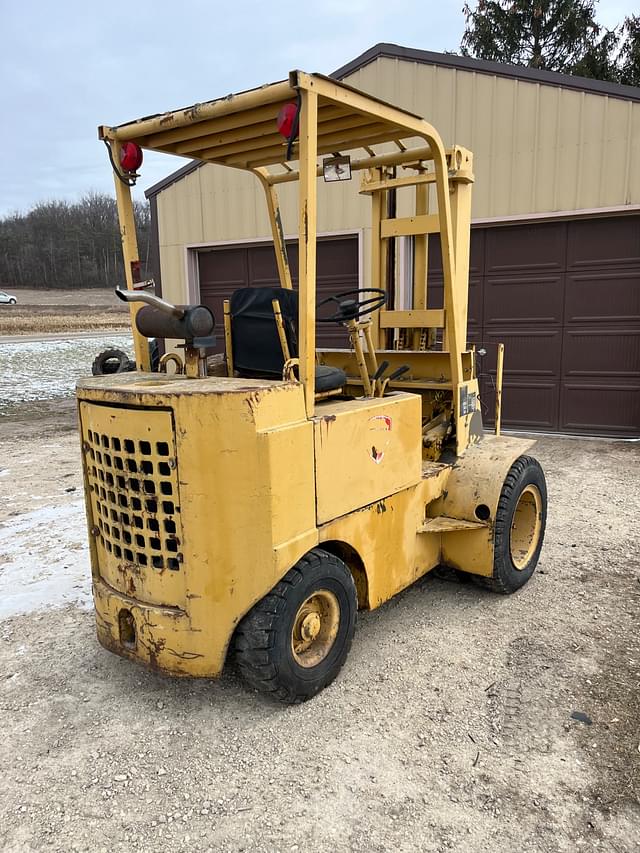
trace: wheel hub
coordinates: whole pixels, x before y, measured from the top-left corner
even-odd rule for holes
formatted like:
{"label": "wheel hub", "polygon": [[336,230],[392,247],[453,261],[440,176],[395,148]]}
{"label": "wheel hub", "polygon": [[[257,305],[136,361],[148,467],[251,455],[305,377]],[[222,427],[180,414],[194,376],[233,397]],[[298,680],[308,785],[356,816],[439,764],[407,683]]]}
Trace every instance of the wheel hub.
{"label": "wheel hub", "polygon": [[315,639],[320,631],[321,625],[320,616],[315,612],[308,614],[303,620],[301,626],[301,632],[302,638],[306,641],[311,641]]}
{"label": "wheel hub", "polygon": [[542,500],[538,487],[529,484],[522,492],[517,503],[513,516],[510,534],[510,545],[511,559],[515,568],[520,571],[525,569],[534,555],[540,539],[542,528]]}
{"label": "wheel hub", "polygon": [[293,623],[291,638],[291,645],[293,656],[297,663],[306,668],[315,666],[323,660],[329,653],[334,644],[337,635],[340,622],[340,608],[336,596],[328,590],[318,590],[306,599],[299,608]]}

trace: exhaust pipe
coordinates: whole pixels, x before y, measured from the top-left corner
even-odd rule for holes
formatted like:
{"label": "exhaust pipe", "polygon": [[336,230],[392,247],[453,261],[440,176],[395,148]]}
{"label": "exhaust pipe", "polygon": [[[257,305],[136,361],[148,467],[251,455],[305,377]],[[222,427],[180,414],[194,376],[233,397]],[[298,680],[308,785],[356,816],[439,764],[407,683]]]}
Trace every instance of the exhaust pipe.
{"label": "exhaust pipe", "polygon": [[186,311],[185,309],[174,305],[153,294],[116,288],[115,292],[117,297],[123,301],[130,303],[133,302],[142,302],[152,306],[166,314],[180,319],[184,318]]}

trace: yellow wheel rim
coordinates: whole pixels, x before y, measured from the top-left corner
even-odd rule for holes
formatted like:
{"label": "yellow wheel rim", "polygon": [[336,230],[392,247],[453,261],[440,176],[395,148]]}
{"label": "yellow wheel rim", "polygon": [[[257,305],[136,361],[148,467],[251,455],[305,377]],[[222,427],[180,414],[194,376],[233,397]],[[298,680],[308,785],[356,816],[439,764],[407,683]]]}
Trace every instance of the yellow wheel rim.
{"label": "yellow wheel rim", "polygon": [[533,485],[529,485],[521,492],[513,517],[510,535],[510,551],[512,563],[517,570],[522,571],[528,566],[539,544],[542,526],[542,499],[539,489]]}
{"label": "yellow wheel rim", "polygon": [[340,622],[340,608],[336,596],[328,590],[318,590],[305,600],[299,609],[294,620],[291,638],[292,651],[294,658],[299,665],[306,668],[314,667],[328,655],[335,642]]}

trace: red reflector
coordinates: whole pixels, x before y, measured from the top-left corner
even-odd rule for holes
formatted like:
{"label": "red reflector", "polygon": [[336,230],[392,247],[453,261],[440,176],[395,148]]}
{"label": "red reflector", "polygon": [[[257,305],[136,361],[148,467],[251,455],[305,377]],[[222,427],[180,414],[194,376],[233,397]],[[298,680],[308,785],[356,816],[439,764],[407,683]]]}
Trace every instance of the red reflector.
{"label": "red reflector", "polygon": [[[289,139],[292,133],[297,112],[297,103],[288,103],[283,105],[278,114],[277,121],[277,127],[279,132],[285,139]],[[298,134],[296,129],[295,138],[297,138]]]}
{"label": "red reflector", "polygon": [[143,159],[143,155],[141,147],[133,142],[126,142],[122,144],[120,156],[120,162],[122,169],[126,172],[134,172],[141,166]]}

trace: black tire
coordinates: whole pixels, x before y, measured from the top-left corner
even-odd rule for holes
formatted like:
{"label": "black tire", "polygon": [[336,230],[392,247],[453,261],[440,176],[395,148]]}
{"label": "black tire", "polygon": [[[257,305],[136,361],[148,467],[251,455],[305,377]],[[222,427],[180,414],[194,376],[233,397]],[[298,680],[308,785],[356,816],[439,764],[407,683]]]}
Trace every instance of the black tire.
{"label": "black tire", "polygon": [[99,353],[94,360],[92,366],[92,372],[93,376],[110,375],[125,372],[132,369],[130,360],[124,352],[116,348],[111,348]]}
{"label": "black tire", "polygon": [[[149,342],[150,366],[151,372],[159,372],[160,353],[158,340],[155,338],[151,338]],[[135,361],[133,367],[132,369],[135,369]]]}
{"label": "black tire", "polygon": [[[544,473],[538,461],[533,457],[521,456],[512,465],[505,479],[498,504],[494,527],[494,564],[492,577],[480,579],[483,584],[499,594],[511,594],[525,585],[533,574],[537,565],[544,540],[547,512],[547,491]],[[519,527],[518,534],[522,541],[512,541],[515,532]],[[516,510],[523,517],[520,524],[517,519]]]}
{"label": "black tire", "polygon": [[10,300],[9,298],[9,304],[14,305],[18,302],[17,301],[15,298],[11,298]]}
{"label": "black tire", "polygon": [[[343,561],[331,554],[320,549],[313,549],[294,566],[268,595],[256,604],[240,623],[235,633],[235,655],[241,674],[251,687],[291,704],[302,702],[311,698],[334,680],[346,660],[354,634],[357,612],[357,593],[351,573]],[[328,641],[326,656],[314,665],[302,665],[294,650],[294,631],[305,605],[316,596],[329,596],[336,601],[339,609],[339,620],[334,639]]]}

